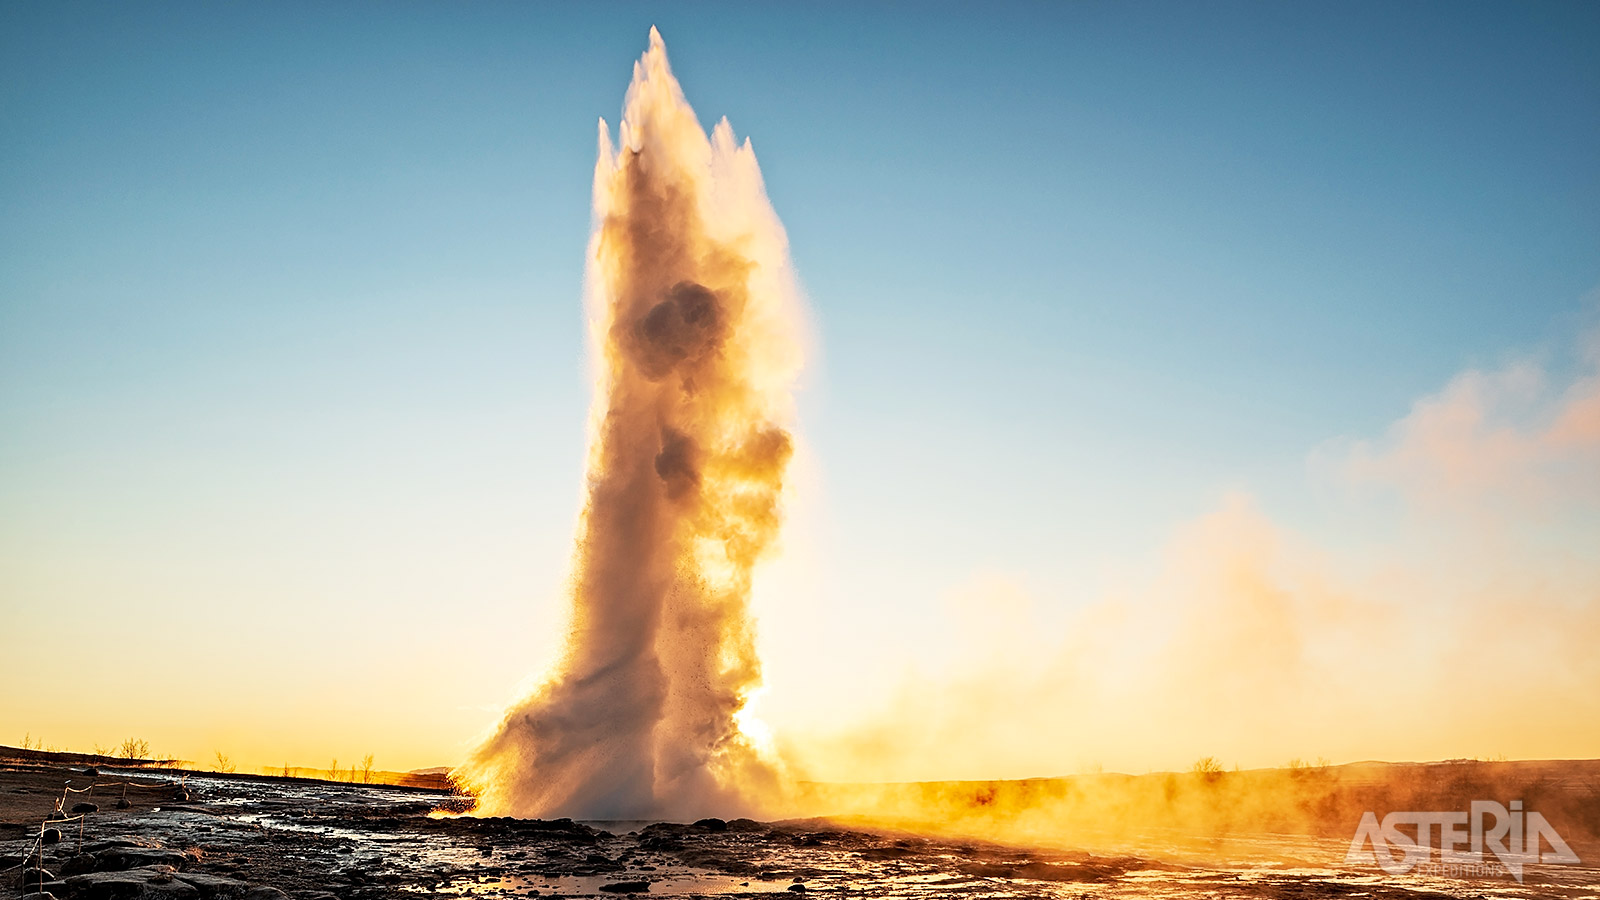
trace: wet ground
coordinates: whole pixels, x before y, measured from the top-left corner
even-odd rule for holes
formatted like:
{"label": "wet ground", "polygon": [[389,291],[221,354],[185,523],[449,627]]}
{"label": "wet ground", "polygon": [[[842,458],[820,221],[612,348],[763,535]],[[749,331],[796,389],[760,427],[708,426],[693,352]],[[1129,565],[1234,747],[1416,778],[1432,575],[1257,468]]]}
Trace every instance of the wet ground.
{"label": "wet ground", "polygon": [[[807,895],[874,898],[1374,898],[1479,897],[1600,898],[1600,869],[1587,866],[1530,867],[1523,886],[1506,877],[1399,876],[1342,868],[1347,841],[1275,835],[1245,835],[1215,842],[1157,833],[1135,838],[1112,854],[1018,848],[977,840],[936,838],[815,819],[774,822],[705,820],[690,824],[479,819],[440,815],[453,799],[437,792],[309,781],[103,771],[95,778],[61,766],[0,767],[0,898],[20,897],[25,878],[60,900],[372,900],[436,895],[487,900],[540,897]],[[64,814],[81,802],[97,808],[53,825],[60,839],[39,845],[41,822],[64,797]],[[43,871],[25,875],[39,861]]]}

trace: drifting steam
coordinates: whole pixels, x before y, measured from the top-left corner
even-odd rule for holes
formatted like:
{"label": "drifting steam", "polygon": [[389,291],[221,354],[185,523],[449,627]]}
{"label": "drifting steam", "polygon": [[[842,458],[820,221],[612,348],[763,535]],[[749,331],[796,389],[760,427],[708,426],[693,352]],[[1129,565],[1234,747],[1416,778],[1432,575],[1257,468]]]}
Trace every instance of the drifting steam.
{"label": "drifting steam", "polygon": [[586,503],[579,529],[572,585],[573,621],[564,659],[543,686],[514,709],[457,775],[478,792],[483,814],[633,818],[735,810],[774,779],[773,771],[738,727],[738,716],[760,676],[749,609],[752,567],[773,544],[780,522],[780,498],[793,440],[785,428],[799,355],[793,336],[797,305],[782,227],[770,207],[752,148],[736,144],[726,119],[707,138],[669,68],[664,43],[652,28],[649,48],[635,67],[616,144],[601,121],[588,278],[588,307],[598,372],[591,424]]}

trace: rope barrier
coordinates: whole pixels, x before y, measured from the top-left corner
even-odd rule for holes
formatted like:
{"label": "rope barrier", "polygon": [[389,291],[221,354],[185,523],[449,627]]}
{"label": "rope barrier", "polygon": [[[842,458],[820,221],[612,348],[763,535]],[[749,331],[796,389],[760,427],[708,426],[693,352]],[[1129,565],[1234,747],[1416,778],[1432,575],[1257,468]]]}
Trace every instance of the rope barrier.
{"label": "rope barrier", "polygon": [[128,788],[151,790],[171,790],[176,788],[181,789],[186,787],[186,777],[180,781],[174,781],[170,780],[153,784],[130,781],[108,782],[97,782],[84,789],[71,788],[70,781],[64,788],[62,800],[64,804],[68,794],[74,793],[81,794],[91,794],[97,788],[110,788],[122,786],[124,798]]}
{"label": "rope barrier", "polygon": [[[42,869],[44,838],[47,831],[54,829],[60,835],[60,827],[75,821],[79,823],[77,852],[82,853],[87,814],[68,815],[63,807],[71,794],[92,794],[96,787],[105,788],[122,787],[122,796],[125,800],[129,788],[148,790],[187,790],[188,773],[185,773],[179,780],[168,779],[154,784],[128,780],[109,782],[94,781],[86,788],[73,788],[69,780],[63,787],[63,792],[60,799],[56,800],[54,812],[41,823],[39,830],[22,858],[21,864],[0,869],[0,873],[7,873],[18,869],[26,871],[29,867],[29,856],[34,857],[32,868]],[[22,893],[27,893],[28,886],[24,880],[21,886]]]}
{"label": "rope barrier", "polygon": [[108,787],[127,786],[146,789],[169,789],[181,786],[183,782],[170,781],[152,784],[128,781],[118,782],[99,782],[87,789],[77,789],[67,788],[67,790],[77,793],[84,793],[92,790],[96,787],[104,788]]}
{"label": "rope barrier", "polygon": [[[72,788],[69,781],[64,787],[61,798],[55,802],[55,811],[41,823],[39,831],[23,856],[22,864],[0,869],[0,873],[7,873],[18,869],[25,870],[29,868],[28,857],[34,857],[33,868],[42,868],[44,839],[45,833],[53,827],[59,834],[61,827],[75,821],[80,824],[76,851],[81,854],[84,841],[87,814],[68,815],[64,809],[65,802],[71,794],[92,794],[95,788],[122,787],[124,799],[129,788],[152,790],[186,790],[187,774],[180,781],[169,780],[154,784],[131,781],[105,782],[96,781],[86,788]],[[22,883],[21,890],[26,894],[28,885]]]}
{"label": "rope barrier", "polygon": [[[60,826],[76,821],[80,824],[78,844],[78,853],[82,851],[85,824],[88,814],[80,814],[73,816],[63,815],[59,818],[48,818],[41,822],[40,828],[32,843],[23,856],[24,862],[20,865],[1,870],[0,872],[8,872],[14,869],[28,869],[28,856],[35,856],[33,868],[43,869],[43,856],[44,836],[48,830],[55,829],[59,834]],[[22,893],[27,893],[28,884],[22,883]],[[56,813],[61,814],[59,802]]]}

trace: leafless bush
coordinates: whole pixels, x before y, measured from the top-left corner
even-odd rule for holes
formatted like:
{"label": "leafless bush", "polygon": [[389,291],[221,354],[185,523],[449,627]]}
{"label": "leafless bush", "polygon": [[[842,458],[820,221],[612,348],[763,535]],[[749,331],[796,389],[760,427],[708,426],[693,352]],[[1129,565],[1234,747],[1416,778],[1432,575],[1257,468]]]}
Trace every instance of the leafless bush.
{"label": "leafless bush", "polygon": [[1192,774],[1209,783],[1215,782],[1221,778],[1225,771],[1221,762],[1213,756],[1206,756],[1196,760],[1191,769]]}

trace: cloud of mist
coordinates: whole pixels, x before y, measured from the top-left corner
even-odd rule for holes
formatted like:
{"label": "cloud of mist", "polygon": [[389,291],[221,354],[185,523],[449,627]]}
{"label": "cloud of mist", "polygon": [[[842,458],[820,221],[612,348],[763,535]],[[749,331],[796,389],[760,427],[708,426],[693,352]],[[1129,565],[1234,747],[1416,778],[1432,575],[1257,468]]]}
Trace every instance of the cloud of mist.
{"label": "cloud of mist", "polygon": [[660,36],[652,29],[649,49],[635,66],[615,147],[603,121],[594,184],[595,232],[591,242],[588,309],[597,370],[586,491],[571,580],[572,624],[564,658],[542,686],[515,707],[456,775],[479,794],[479,813],[616,819],[737,813],[774,781],[776,772],[739,726],[739,714],[761,678],[749,609],[752,568],[777,538],[786,466],[792,453],[790,388],[800,363],[794,334],[797,299],[781,226],[770,208],[750,144],[737,145],[726,119],[707,138],[672,75]]}
{"label": "cloud of mist", "polygon": [[1584,343],[1584,369],[1564,384],[1555,384],[1542,366],[1525,360],[1494,371],[1469,370],[1458,375],[1440,392],[1424,398],[1380,440],[1355,442],[1344,461],[1345,473],[1353,482],[1392,486],[1412,502],[1435,510],[1477,509],[1512,504],[1527,507],[1574,502],[1600,503],[1600,335],[1598,331]]}
{"label": "cloud of mist", "polygon": [[[1183,770],[1201,756],[1248,767],[1282,765],[1292,759],[1416,759],[1592,756],[1600,741],[1600,621],[1600,359],[1591,340],[1582,370],[1563,379],[1528,361],[1493,372],[1463,372],[1374,440],[1330,444],[1313,454],[1313,474],[1334,480],[1354,503],[1335,546],[1280,523],[1249,493],[1228,493],[1214,510],[1173,533],[1156,571],[1136,576],[1058,626],[1018,612],[1030,599],[995,578],[967,589],[957,615],[969,618],[989,604],[1001,610],[981,640],[951,645],[949,668],[935,674],[909,673],[885,701],[828,734],[785,735],[785,752],[805,778],[846,781],[1020,778],[1096,770]],[[1406,499],[1401,510],[1381,501],[1389,491]]]}

